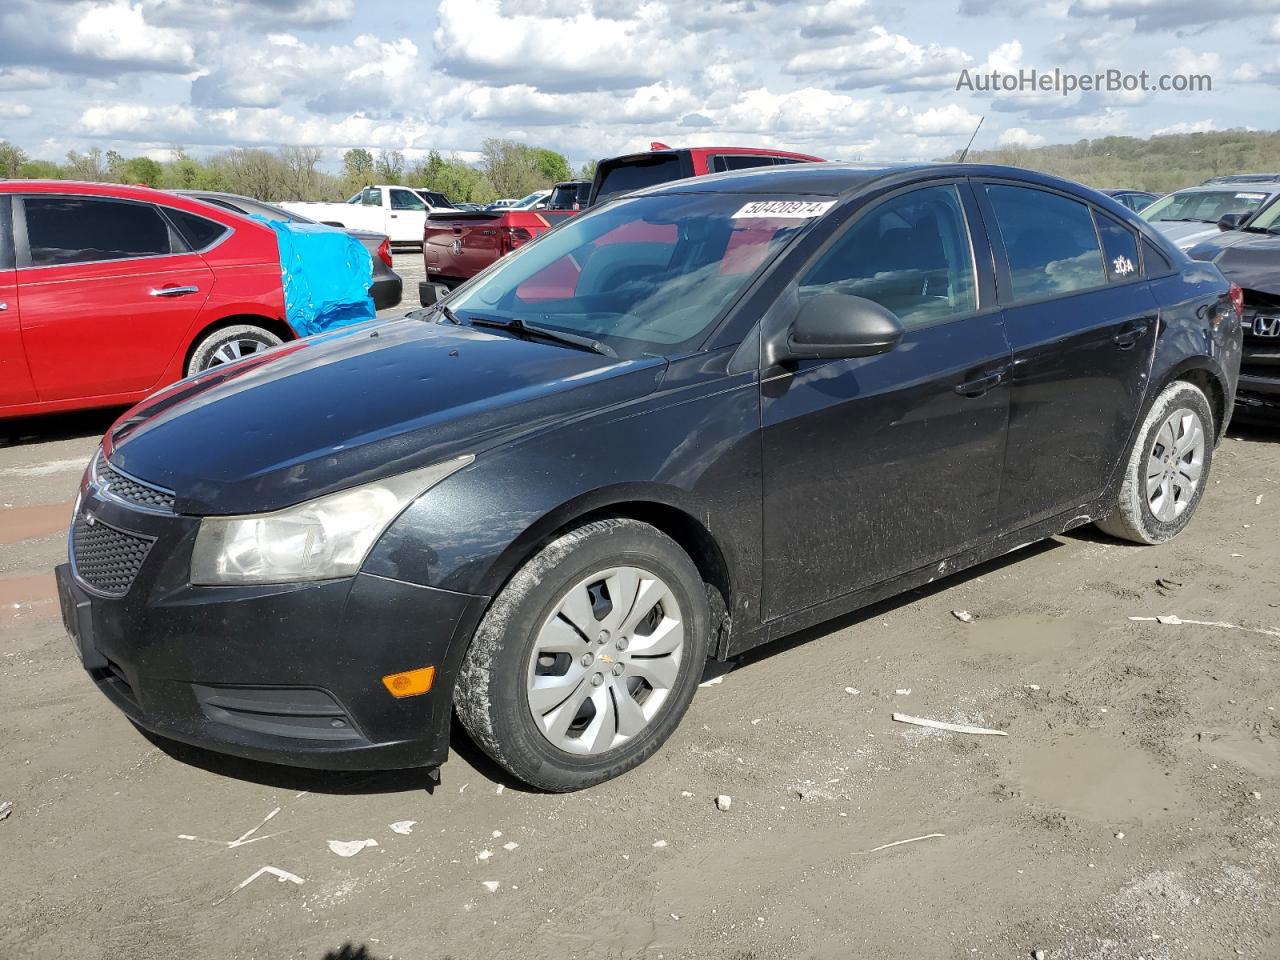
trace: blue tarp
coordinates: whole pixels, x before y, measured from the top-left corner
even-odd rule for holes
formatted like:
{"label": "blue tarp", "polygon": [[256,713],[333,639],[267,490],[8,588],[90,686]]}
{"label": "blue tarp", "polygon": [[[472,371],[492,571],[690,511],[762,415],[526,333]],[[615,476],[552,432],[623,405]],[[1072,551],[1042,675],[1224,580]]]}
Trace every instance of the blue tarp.
{"label": "blue tarp", "polygon": [[299,336],[305,336],[373,319],[375,310],[369,291],[372,275],[372,261],[369,253],[358,240],[335,228],[317,224],[285,223],[254,216],[275,231],[279,250],[287,321]]}

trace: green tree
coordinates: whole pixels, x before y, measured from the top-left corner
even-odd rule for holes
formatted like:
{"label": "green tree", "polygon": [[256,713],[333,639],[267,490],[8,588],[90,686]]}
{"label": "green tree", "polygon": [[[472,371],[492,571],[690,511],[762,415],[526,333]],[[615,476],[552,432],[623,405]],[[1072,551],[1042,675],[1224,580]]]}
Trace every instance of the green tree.
{"label": "green tree", "polygon": [[345,152],[342,159],[345,185],[349,190],[357,190],[374,183],[374,159],[370,152],[362,148],[353,148]]}
{"label": "green tree", "polygon": [[14,178],[18,177],[23,166],[29,160],[24,150],[8,141],[0,140],[0,178]]}
{"label": "green tree", "polygon": [[590,180],[594,179],[595,173],[599,162],[595,160],[591,160],[583,163],[578,172],[578,179]]}
{"label": "green tree", "polygon": [[146,156],[136,156],[124,161],[120,164],[118,176],[121,182],[134,185],[159,186],[163,171],[160,163]]}
{"label": "green tree", "polygon": [[545,148],[533,147],[532,150],[536,167],[541,174],[549,184],[570,179],[572,178],[572,171],[567,159],[561,153]]}
{"label": "green tree", "polygon": [[106,181],[109,172],[101,149],[95,146],[82,153],[73,150],[68,152],[66,156],[66,168],[69,179],[94,182]]}
{"label": "green tree", "polygon": [[400,183],[404,175],[405,163],[403,155],[399,150],[388,151],[382,150],[378,155],[375,165],[375,173],[378,183],[395,184]]}

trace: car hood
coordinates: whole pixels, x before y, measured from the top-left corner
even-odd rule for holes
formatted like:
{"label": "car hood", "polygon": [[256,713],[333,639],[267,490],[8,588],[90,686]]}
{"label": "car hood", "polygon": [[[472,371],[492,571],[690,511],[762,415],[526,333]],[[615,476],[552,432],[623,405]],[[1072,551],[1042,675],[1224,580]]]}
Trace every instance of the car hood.
{"label": "car hood", "polygon": [[1150,224],[1159,230],[1179,248],[1185,250],[1192,246],[1201,240],[1212,236],[1219,232],[1218,225],[1204,222],[1162,221],[1155,221]]}
{"label": "car hood", "polygon": [[1243,288],[1280,296],[1280,236],[1267,235],[1245,231],[1223,231],[1193,246],[1188,252],[1193,259],[1215,263],[1227,279]]}
{"label": "car hood", "polygon": [[508,334],[407,318],[386,323],[372,322],[305,339],[180,382],[147,399],[120,418],[103,441],[111,464],[134,477],[174,491],[177,512],[202,515],[264,512],[465,454],[474,454],[581,413],[602,409],[647,395],[656,387],[667,364],[660,357],[620,360],[544,342],[522,340]]}

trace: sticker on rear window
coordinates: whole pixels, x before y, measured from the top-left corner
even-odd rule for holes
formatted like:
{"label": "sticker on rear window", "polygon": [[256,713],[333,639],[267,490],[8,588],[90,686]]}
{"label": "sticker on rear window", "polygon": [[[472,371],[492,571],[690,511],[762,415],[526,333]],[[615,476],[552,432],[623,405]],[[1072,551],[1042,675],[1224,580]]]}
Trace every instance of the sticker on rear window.
{"label": "sticker on rear window", "polygon": [[1262,200],[1266,198],[1267,194],[1263,193],[1241,192],[1235,194],[1235,199]]}
{"label": "sticker on rear window", "polygon": [[732,215],[734,219],[751,218],[786,218],[805,219],[818,217],[834,206],[835,201],[770,200],[772,201],[755,201],[746,204]]}

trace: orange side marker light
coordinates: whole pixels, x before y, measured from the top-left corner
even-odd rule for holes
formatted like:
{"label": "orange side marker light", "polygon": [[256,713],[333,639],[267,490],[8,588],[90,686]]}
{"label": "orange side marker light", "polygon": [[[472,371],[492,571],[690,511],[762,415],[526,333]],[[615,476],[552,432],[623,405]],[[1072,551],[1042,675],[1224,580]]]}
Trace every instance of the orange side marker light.
{"label": "orange side marker light", "polygon": [[392,696],[398,699],[425,694],[430,691],[433,683],[435,670],[434,665],[384,676],[382,682]]}

